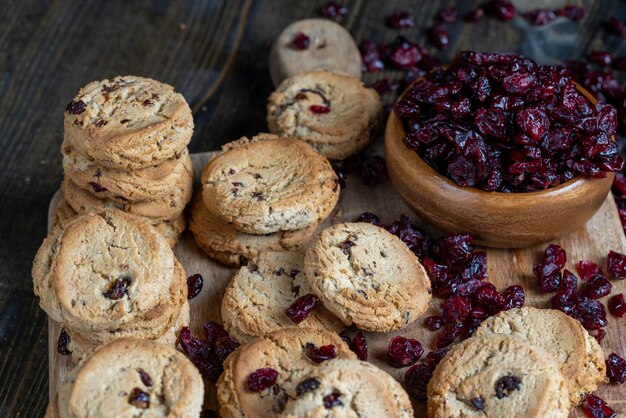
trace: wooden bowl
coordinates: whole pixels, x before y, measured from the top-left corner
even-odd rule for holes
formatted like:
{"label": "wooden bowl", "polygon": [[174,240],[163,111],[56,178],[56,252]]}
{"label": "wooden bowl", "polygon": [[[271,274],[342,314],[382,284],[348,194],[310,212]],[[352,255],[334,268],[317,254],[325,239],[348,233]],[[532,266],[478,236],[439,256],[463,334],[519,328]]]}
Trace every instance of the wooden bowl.
{"label": "wooden bowl", "polygon": [[[536,192],[518,193],[489,192],[469,187],[461,187],[432,168],[404,143],[404,131],[401,122],[392,111],[387,123],[385,133],[385,156],[388,173],[393,186],[410,208],[422,219],[447,234],[466,233],[475,237],[477,244],[489,247],[504,248],[520,248],[554,240],[583,226],[603,204],[610,190],[615,174],[609,172],[605,178],[588,178],[580,176],[558,186]],[[589,92],[577,84],[577,89],[593,104],[598,103]]]}

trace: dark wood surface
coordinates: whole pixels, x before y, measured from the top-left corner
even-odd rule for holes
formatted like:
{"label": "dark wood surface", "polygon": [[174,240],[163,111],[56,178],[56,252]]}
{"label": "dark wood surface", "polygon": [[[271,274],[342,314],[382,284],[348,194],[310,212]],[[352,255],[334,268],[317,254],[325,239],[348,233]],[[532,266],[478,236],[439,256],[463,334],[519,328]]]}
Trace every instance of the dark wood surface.
{"label": "dark wood surface", "polygon": [[[152,77],[171,84],[184,94],[194,111],[196,130],[190,147],[193,152],[206,151],[235,138],[265,130],[265,101],[272,88],[268,71],[267,54],[272,41],[285,26],[293,20],[316,16],[320,1],[257,1],[231,0],[165,1],[78,1],[2,0],[0,7],[0,273],[0,417],[42,417],[47,403],[48,380],[46,316],[32,294],[30,271],[32,259],[45,234],[48,202],[59,185],[62,173],[59,149],[62,138],[62,114],[66,104],[80,87],[90,81],[120,74],[134,74]],[[531,28],[519,18],[507,24],[493,19],[485,19],[477,24],[454,23],[451,27],[452,45],[438,55],[444,62],[462,49],[512,51],[525,54],[543,63],[556,63],[563,59],[584,57],[587,51],[599,48],[626,55],[626,42],[605,32],[601,25],[607,16],[626,17],[626,3],[622,0],[572,0],[568,3],[585,5],[589,13],[580,24],[560,20],[547,27]],[[457,4],[462,11],[471,10],[479,1],[472,0],[368,1],[345,1],[351,11],[343,23],[358,41],[366,37],[381,41],[391,41],[398,33],[385,27],[384,17],[398,9],[413,10],[419,26],[403,33],[429,47],[422,31],[431,24],[437,11],[445,5]],[[566,1],[516,0],[520,8],[562,6]],[[400,78],[400,72],[366,75],[366,82],[385,75]]]}

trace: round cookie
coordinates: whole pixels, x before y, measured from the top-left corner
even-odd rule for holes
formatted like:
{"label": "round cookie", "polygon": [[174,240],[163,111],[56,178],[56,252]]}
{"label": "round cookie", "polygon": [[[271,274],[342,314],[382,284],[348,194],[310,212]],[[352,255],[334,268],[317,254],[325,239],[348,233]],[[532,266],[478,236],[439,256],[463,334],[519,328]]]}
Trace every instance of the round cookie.
{"label": "round cookie", "polygon": [[132,418],[141,416],[179,418],[198,417],[201,411],[204,394],[204,385],[200,374],[193,364],[181,353],[172,348],[152,341],[128,338],[117,340],[101,347],[92,355],[81,362],[66,378],[60,388],[58,396],[59,418],[115,417],[120,418]]}
{"label": "round cookie", "polygon": [[120,76],[110,80],[95,81],[82,88],[68,105],[64,115],[64,137],[66,142],[74,147],[78,152],[101,165],[121,170],[135,170],[153,166],[172,158],[182,155],[193,134],[193,117],[190,109],[183,96],[168,85],[151,79],[133,76]]}
{"label": "round cookie", "polygon": [[280,414],[280,418],[325,418],[329,416],[354,417],[380,417],[413,418],[413,410],[409,397],[399,382],[382,370],[367,362],[351,359],[336,359],[322,363],[319,367],[310,369],[309,373],[302,378],[301,382],[305,382],[299,396],[287,400],[284,412]]}
{"label": "round cookie", "polygon": [[225,151],[210,161],[202,172],[203,200],[208,210],[241,231],[251,234],[268,234],[280,231],[303,229],[318,224],[329,215],[337,202],[339,195],[338,179],[328,160],[318,154],[308,145],[300,141],[268,134],[262,134],[250,139],[245,137],[226,147]]}
{"label": "round cookie", "polygon": [[[278,86],[284,79],[301,72],[316,70],[326,70],[343,72],[360,79],[362,62],[360,51],[350,33],[342,26],[328,19],[317,18],[301,20],[292,23],[283,30],[274,43],[270,51],[269,62],[270,74],[274,85]],[[309,43],[306,49],[294,48],[293,40],[300,34],[308,36]]]}
{"label": "round cookie", "polygon": [[306,142],[323,155],[330,159],[344,159],[362,150],[372,139],[374,132],[382,121],[382,107],[380,97],[374,89],[364,87],[358,79],[344,74],[320,71],[315,71],[295,75],[283,81],[276,91],[270,95],[267,108],[267,119],[270,132]]}
{"label": "round cookie", "polygon": [[347,325],[353,324],[366,331],[385,332],[403,328],[413,321],[426,310],[431,297],[430,282],[428,275],[416,257],[401,240],[384,229],[367,223],[340,223],[324,229],[307,250],[304,263],[306,276],[314,293],[318,295],[326,308],[333,313]]}
{"label": "round cookie", "polygon": [[158,335],[171,326],[179,314],[186,297],[186,283],[184,270],[176,260],[167,242],[151,225],[119,211],[97,212],[78,217],[62,228],[56,228],[44,241],[35,258],[32,271],[35,294],[40,298],[40,305],[52,319],[73,329],[92,332],[99,331],[136,329],[142,324],[154,335]]}
{"label": "round cookie", "polygon": [[303,272],[303,254],[296,252],[262,252],[257,259],[249,262],[247,266],[241,267],[231,280],[222,299],[221,314],[225,329],[241,343],[246,343],[258,336],[262,336],[286,327],[300,327],[313,328],[338,332],[343,329],[343,324],[322,306],[317,306],[304,321],[296,325],[285,313],[294,300],[312,292]]}
{"label": "round cookie", "polygon": [[560,372],[558,362],[541,348],[533,345],[520,338],[500,335],[487,337],[472,337],[453,347],[437,367],[428,385],[427,392],[428,401],[427,405],[429,418],[448,418],[478,416],[491,417],[560,418],[568,418],[570,406],[567,382]]}
{"label": "round cookie", "polygon": [[[220,408],[219,413],[222,418],[232,418],[244,416],[248,418],[267,418],[277,416],[284,409],[287,399],[296,396],[296,387],[311,368],[320,367],[306,356],[306,348],[311,345],[318,347],[334,344],[338,358],[355,359],[355,355],[337,334],[313,328],[286,328],[256,339],[248,344],[244,345],[228,357],[224,365],[224,370],[217,383],[217,395]],[[250,390],[248,384],[249,375],[260,368],[272,368],[279,373],[274,388],[259,393]]]}
{"label": "round cookie", "polygon": [[573,406],[579,404],[584,394],[594,391],[598,387],[598,383],[606,381],[606,367],[604,359],[604,352],[599,344],[582,326],[579,322],[562,312],[554,309],[540,309],[529,307],[524,307],[502,312],[485,320],[476,331],[474,335],[481,337],[501,334],[514,336],[526,339],[532,344],[544,349],[557,360],[563,375],[566,379],[570,389],[570,400]]}
{"label": "round cookie", "polygon": [[181,182],[193,182],[193,165],[188,151],[184,150],[180,157],[169,159],[155,166],[137,170],[128,171],[120,170],[98,165],[77,152],[71,145],[64,144],[62,148],[64,173],[80,188],[89,191],[97,197],[113,200],[119,203],[138,202],[148,200],[153,200],[157,197],[167,195]]}
{"label": "round cookie", "polygon": [[207,210],[200,195],[192,203],[189,222],[189,227],[198,246],[210,257],[225,265],[238,267],[247,264],[248,260],[256,258],[261,251],[293,251],[304,250],[317,229],[317,224],[301,230],[291,231],[280,231],[272,234],[262,235],[253,235],[244,233],[237,230],[231,225],[223,221]]}
{"label": "round cookie", "polygon": [[181,178],[169,194],[150,200],[124,204],[97,197],[93,193],[80,188],[69,178],[66,177],[62,180],[61,190],[63,195],[68,204],[79,214],[110,209],[118,209],[127,213],[144,217],[148,221],[154,224],[165,221],[175,219],[181,216],[186,205],[192,197],[193,189],[193,177]]}

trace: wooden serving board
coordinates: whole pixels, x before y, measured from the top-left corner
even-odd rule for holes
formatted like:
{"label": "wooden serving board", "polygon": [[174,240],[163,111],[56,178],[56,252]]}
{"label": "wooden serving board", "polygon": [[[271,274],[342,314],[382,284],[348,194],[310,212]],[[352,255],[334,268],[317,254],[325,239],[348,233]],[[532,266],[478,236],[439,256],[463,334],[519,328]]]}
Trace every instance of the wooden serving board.
{"label": "wooden serving board", "polygon": [[[202,323],[211,320],[221,322],[220,309],[223,292],[235,270],[220,265],[207,257],[196,245],[191,234],[186,230],[174,251],[188,274],[200,273],[204,278],[204,289],[191,303],[191,326],[194,331],[200,331]],[[626,254],[626,241],[613,198],[609,195],[600,210],[584,227],[557,241],[567,251],[568,261],[567,268],[575,272],[575,263],[581,259],[590,259],[605,267],[606,257],[610,249]],[[363,184],[357,176],[349,176],[346,189],[341,192],[339,204],[327,223],[353,220],[360,214],[366,211],[376,213],[384,223],[389,223],[406,214],[426,231],[429,227],[421,223],[402,201],[388,181],[372,189]],[[526,305],[547,308],[551,294],[543,295],[535,291],[532,265],[540,261],[545,245],[514,250],[487,249],[489,278],[499,289],[515,284],[521,284],[526,292]],[[433,298],[428,311],[423,316],[405,329],[389,333],[368,333],[369,361],[379,366],[401,381],[406,369],[394,369],[385,363],[386,346],[392,336],[401,335],[418,339],[428,351],[432,347],[436,333],[423,328],[423,319],[428,316],[438,314],[441,299]],[[68,358],[57,354],[56,344],[60,329],[60,325],[49,320],[49,363],[50,395],[54,395],[66,373],[71,366]],[[617,320],[608,314],[607,334],[602,344],[606,354],[615,352],[626,358],[626,319]],[[626,413],[626,385],[602,385],[596,393],[618,412],[619,417]],[[212,153],[192,154],[197,176],[209,159]],[[208,385],[205,407],[217,410],[214,385]],[[613,282],[613,294],[626,292],[626,280]],[[425,417],[425,403],[415,401],[416,417]],[[50,205],[49,222],[50,223],[57,198],[56,194]],[[572,412],[571,417],[584,417],[582,411],[578,407]],[[602,301],[606,304],[606,296]]]}

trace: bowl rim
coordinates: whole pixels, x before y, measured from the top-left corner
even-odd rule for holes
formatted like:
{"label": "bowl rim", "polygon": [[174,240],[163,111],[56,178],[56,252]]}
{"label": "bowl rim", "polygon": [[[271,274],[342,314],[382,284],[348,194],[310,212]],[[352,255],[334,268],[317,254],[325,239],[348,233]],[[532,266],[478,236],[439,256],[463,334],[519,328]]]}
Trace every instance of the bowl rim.
{"label": "bowl rim", "polygon": [[[589,182],[592,180],[600,180],[606,178],[606,176],[601,178],[587,177],[580,175],[580,174],[568,181],[559,185],[536,191],[528,192],[513,192],[509,193],[497,191],[488,191],[473,187],[464,187],[457,184],[451,179],[440,173],[423,160],[415,151],[407,147],[402,138],[399,139],[402,143],[411,153],[417,162],[421,170],[429,171],[438,181],[442,181],[452,187],[467,193],[479,195],[485,194],[486,195],[511,199],[532,197],[561,192],[565,189]],[[413,81],[402,93],[393,104],[391,112],[386,125],[385,134],[385,141],[387,141],[388,130],[396,124],[400,126],[400,130],[405,134],[404,128],[401,121],[396,115],[394,110],[396,105],[418,81],[422,80],[426,76],[422,76]],[[572,80],[572,81],[578,92],[582,94],[594,107],[599,103],[592,94],[577,82]],[[616,141],[615,135],[610,135],[611,141]],[[608,176],[615,174],[612,172],[604,172]],[[440,68],[444,68],[448,66],[441,66]],[[438,70],[436,68],[430,71]]]}

